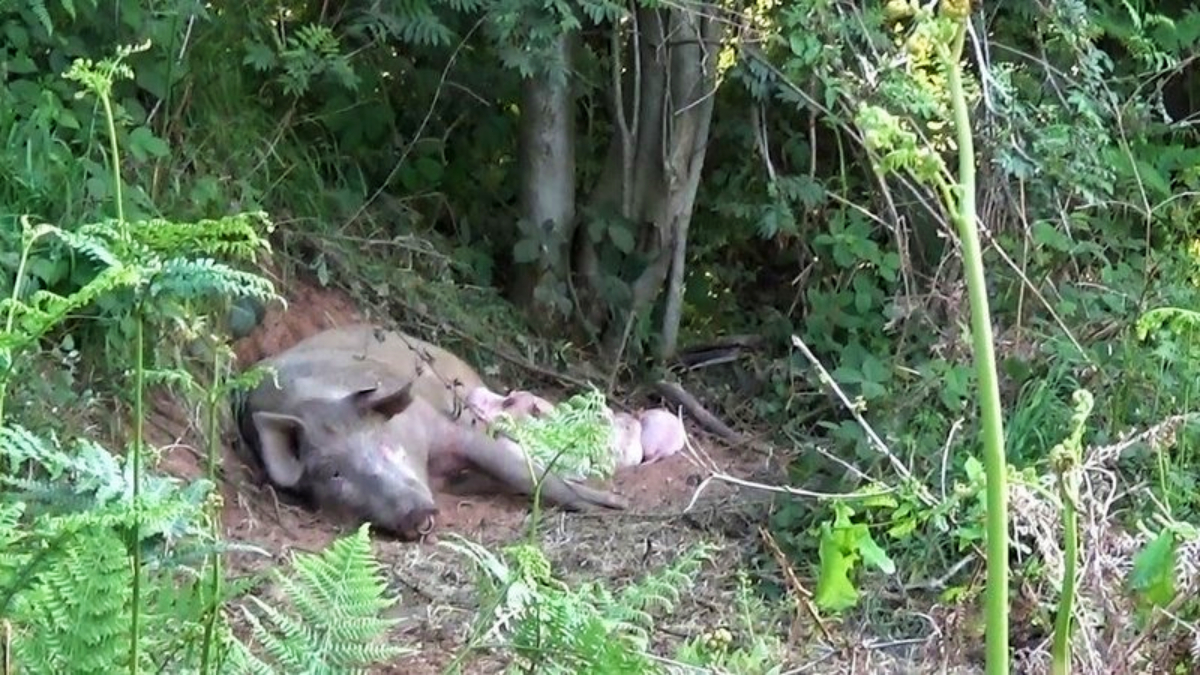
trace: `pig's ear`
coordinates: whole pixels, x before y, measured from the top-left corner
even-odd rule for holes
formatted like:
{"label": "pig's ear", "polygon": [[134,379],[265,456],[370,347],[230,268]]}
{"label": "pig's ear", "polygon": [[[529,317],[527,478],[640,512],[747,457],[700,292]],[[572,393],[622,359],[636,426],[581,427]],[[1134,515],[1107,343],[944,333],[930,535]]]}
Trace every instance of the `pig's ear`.
{"label": "pig's ear", "polygon": [[298,484],[303,472],[303,467],[298,456],[298,436],[304,432],[305,424],[301,419],[290,415],[260,411],[253,414],[253,422],[259,436],[262,461],[272,481],[281,487],[290,488]]}
{"label": "pig's ear", "polygon": [[370,411],[381,415],[389,419],[404,412],[413,401],[412,391],[413,381],[411,380],[403,386],[383,396],[372,398],[364,391],[350,396],[361,396],[356,401],[356,407],[362,412]]}

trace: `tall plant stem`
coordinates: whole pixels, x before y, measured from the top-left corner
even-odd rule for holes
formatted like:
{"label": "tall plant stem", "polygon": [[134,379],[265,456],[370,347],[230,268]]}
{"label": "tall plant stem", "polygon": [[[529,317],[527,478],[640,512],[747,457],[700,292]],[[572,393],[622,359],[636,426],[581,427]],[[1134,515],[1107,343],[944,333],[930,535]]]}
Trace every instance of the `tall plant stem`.
{"label": "tall plant stem", "polygon": [[144,318],[142,302],[138,301],[135,307],[136,336],[135,341],[135,403],[134,407],[135,435],[133,447],[132,468],[133,545],[132,560],[133,569],[131,619],[130,672],[134,675],[138,673],[139,661],[140,603],[141,559],[140,523],[140,477],[143,446],[144,392]]}
{"label": "tall plant stem", "polygon": [[[214,354],[213,375],[207,395],[207,405],[205,422],[208,444],[207,478],[213,486],[218,486],[216,478],[216,464],[220,449],[218,441],[217,408],[222,392],[221,382],[222,356],[220,349],[216,349]],[[211,554],[209,581],[211,597],[208,607],[204,631],[200,674],[207,675],[212,658],[217,619],[221,604],[222,568],[220,555],[215,552]],[[221,537],[221,519],[219,493],[212,503],[214,507],[210,516],[215,541]]]}
{"label": "tall plant stem", "polygon": [[986,480],[987,582],[986,599],[986,661],[988,675],[1006,675],[1009,671],[1008,634],[1008,565],[1007,468],[990,313],[976,214],[976,176],[971,123],[964,91],[960,66],[966,34],[966,16],[959,19],[947,66],[948,84],[957,132],[960,192],[957,212],[954,216],[962,242],[965,272],[970,303],[973,348],[981,396],[982,434]]}

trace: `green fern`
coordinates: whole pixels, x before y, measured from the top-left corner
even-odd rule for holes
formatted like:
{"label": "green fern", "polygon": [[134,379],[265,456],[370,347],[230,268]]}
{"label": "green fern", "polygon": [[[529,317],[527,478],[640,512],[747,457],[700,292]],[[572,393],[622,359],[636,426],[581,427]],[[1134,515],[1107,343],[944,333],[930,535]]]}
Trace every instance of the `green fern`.
{"label": "green fern", "polygon": [[[352,535],[335,541],[320,555],[298,554],[293,563],[294,575],[288,576],[275,572],[274,576],[297,613],[293,617],[253,596],[248,599],[255,609],[244,608],[245,617],[252,627],[253,636],[284,673],[329,673],[362,672],[372,664],[404,654],[406,650],[378,640],[396,620],[380,618],[380,613],[396,601],[385,596],[385,585],[380,573],[380,566],[372,556],[368,525],[363,525]],[[246,649],[235,648],[240,666],[256,673],[277,672]]]}
{"label": "green fern", "polygon": [[126,617],[130,599],[128,557],[120,539],[103,529],[95,529],[82,536],[72,539],[52,566],[45,567],[37,573],[35,585],[30,591],[21,595],[14,614],[22,618],[13,651],[24,673],[83,673],[112,672],[121,667],[128,653],[128,621]]}
{"label": "green fern", "polygon": [[[201,480],[185,486],[159,476],[143,475],[138,509],[132,508],[130,462],[118,460],[97,444],[84,440],[67,454],[52,437],[46,439],[18,426],[0,427],[0,452],[9,471],[0,472],[7,500],[0,505],[0,610],[13,624],[16,672],[110,672],[127,666],[132,607],[130,546],[137,545],[155,555],[143,555],[139,666],[150,672],[198,673],[205,615],[218,610],[215,635],[218,672],[277,672],[267,661],[278,663],[278,672],[356,672],[404,652],[377,639],[394,621],[378,617],[395,601],[386,597],[379,564],[372,558],[367,526],[330,546],[322,555],[298,556],[294,563],[294,576],[275,575],[295,611],[294,615],[252,597],[246,614],[261,649],[253,650],[232,636],[225,612],[218,609],[229,597],[244,590],[246,583],[208,584],[205,572],[188,567],[190,560],[208,564],[206,555],[232,548],[215,544],[202,526],[204,499],[212,486]],[[32,510],[15,496],[22,494],[40,499],[43,508]],[[127,538],[136,517],[142,539],[135,544]],[[255,652],[265,652],[265,662]]]}
{"label": "green fern", "polygon": [[700,545],[679,558],[673,565],[625,589],[616,598],[600,584],[588,582],[573,590],[553,576],[549,562],[537,546],[522,544],[504,549],[507,560],[476,544],[454,534],[440,544],[469,557],[479,570],[477,585],[488,609],[481,612],[476,629],[482,641],[508,643],[518,656],[515,670],[551,673],[576,673],[659,672],[658,665],[646,656],[653,619],[651,609],[670,610],[684,589],[691,586],[702,562],[709,556],[710,547]]}
{"label": "green fern", "polygon": [[[159,218],[128,223],[128,230],[133,239],[144,244],[160,256],[167,257],[182,255],[202,255],[251,260],[266,247],[267,242],[260,234],[260,230],[270,232],[274,227],[264,212],[250,212],[213,219],[203,219],[191,222],[176,222]],[[111,224],[103,228],[107,231],[115,231]]]}
{"label": "green fern", "polygon": [[429,3],[422,0],[407,1],[391,3],[384,8],[373,8],[356,15],[349,25],[348,31],[351,35],[364,34],[381,43],[396,41],[415,46],[445,46],[451,43],[454,33],[443,23]]}
{"label": "green fern", "polygon": [[544,465],[552,464],[556,472],[569,477],[581,478],[591,476],[606,478],[612,475],[615,468],[615,458],[611,449],[612,427],[603,393],[594,388],[587,392],[576,395],[556,405],[550,413],[538,418],[528,417],[516,420],[504,412],[498,415],[492,428],[509,436],[524,448],[532,458]]}

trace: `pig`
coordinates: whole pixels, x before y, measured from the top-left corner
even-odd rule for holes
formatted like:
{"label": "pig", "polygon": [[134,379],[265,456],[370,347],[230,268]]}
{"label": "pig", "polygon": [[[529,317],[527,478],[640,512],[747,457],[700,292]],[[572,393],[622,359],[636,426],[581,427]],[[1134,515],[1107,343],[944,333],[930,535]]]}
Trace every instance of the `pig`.
{"label": "pig", "polygon": [[623,412],[614,414],[609,410],[609,416],[613,425],[611,444],[617,469],[639,465],[643,460],[644,449],[641,439],[643,433],[642,424],[637,416]]}
{"label": "pig", "polygon": [[485,424],[490,424],[501,413],[507,413],[516,420],[527,416],[537,418],[550,413],[555,406],[548,401],[527,391],[514,391],[505,396],[501,396],[485,386],[479,386],[465,396],[465,401],[477,418]]}
{"label": "pig", "polygon": [[643,463],[652,463],[678,453],[685,446],[685,430],[679,417],[662,408],[656,408],[639,412],[638,419],[641,425],[640,432],[640,440],[643,452]]}
{"label": "pig", "polygon": [[[358,325],[322,332],[261,363],[275,369],[237,403],[234,411],[241,437],[273,485],[306,497],[315,508],[349,515],[408,541],[431,533],[438,513],[431,486],[462,469],[477,469],[517,492],[531,494],[534,488],[527,457],[512,440],[492,438],[477,427],[468,409],[455,418],[454,398],[463,385],[479,387],[483,383],[474,370],[445,350],[398,333],[378,333],[370,326]],[[543,478],[541,492],[547,503],[574,510],[598,507],[619,510],[626,508],[625,501],[611,493],[567,480],[534,464],[534,474]]]}
{"label": "pig", "polygon": [[474,390],[487,388],[480,375],[470,365],[448,350],[410,335],[386,330],[371,324],[360,323],[326,330],[315,334],[295,344],[285,353],[292,354],[306,353],[314,350],[324,353],[334,351],[351,353],[362,359],[386,362],[387,372],[400,381],[412,380],[414,384],[413,395],[426,401],[460,421],[471,426],[482,426],[481,420],[466,404],[467,395]]}

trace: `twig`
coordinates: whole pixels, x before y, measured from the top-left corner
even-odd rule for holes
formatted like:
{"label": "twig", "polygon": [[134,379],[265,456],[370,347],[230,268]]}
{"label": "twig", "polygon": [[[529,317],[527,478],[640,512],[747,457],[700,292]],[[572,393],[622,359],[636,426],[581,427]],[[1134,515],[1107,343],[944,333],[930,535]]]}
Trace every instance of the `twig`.
{"label": "twig", "polygon": [[798,336],[793,335],[792,340],[794,344],[818,371],[820,380],[825,386],[832,390],[865,432],[874,447],[889,460],[896,471],[905,479],[916,485],[917,496],[928,506],[935,506],[937,502],[924,486],[915,481],[910,471],[890,450],[870,425],[866,421],[808,347]]}
{"label": "twig", "polygon": [[743,436],[726,425],[708,410],[692,395],[679,384],[664,380],[655,384],[654,388],[660,395],[681,405],[704,427],[726,440],[738,444],[742,444],[748,442]]}
{"label": "twig", "polygon": [[793,589],[798,611],[801,607],[807,612],[829,644],[836,644],[835,640],[829,631],[812,601],[812,594],[805,589],[796,575],[792,566],[788,564],[785,556],[775,540],[766,528],[760,525],[758,529],[760,534],[768,548],[783,572],[786,582]]}

